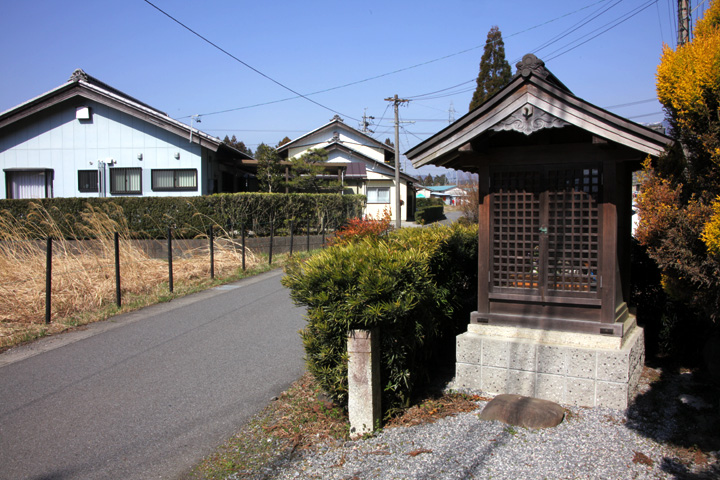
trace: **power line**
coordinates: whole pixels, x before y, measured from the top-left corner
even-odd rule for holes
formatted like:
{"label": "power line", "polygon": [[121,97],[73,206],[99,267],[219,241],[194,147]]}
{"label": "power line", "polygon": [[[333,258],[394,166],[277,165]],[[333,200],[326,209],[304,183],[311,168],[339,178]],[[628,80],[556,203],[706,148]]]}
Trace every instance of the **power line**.
{"label": "power line", "polygon": [[[484,48],[485,44],[482,44],[440,57],[399,69],[341,85],[320,90],[303,95],[290,90],[298,96],[244,106],[213,112],[204,113],[200,115],[206,116],[224,113],[289,101],[300,97],[305,98],[314,95],[340,89],[392,75],[420,67],[479,49]],[[545,22],[511,34],[504,37],[507,39],[527,32],[557,21],[609,0],[598,0],[598,1],[581,8],[554,18]],[[199,35],[152,4],[147,0],[143,0],[145,1],[193,33]],[[349,116],[343,115],[358,122],[359,120]],[[179,118],[188,118],[189,116]],[[202,37],[204,41],[208,41]]]}
{"label": "power line", "polygon": [[650,99],[641,100],[628,103],[621,104],[603,107],[605,109],[611,109],[637,105],[647,103],[653,102],[657,101],[657,98],[648,98]]}
{"label": "power line", "polygon": [[475,80],[473,78],[472,80],[466,81],[456,85],[439,90],[436,91],[423,94],[412,96],[407,97],[407,98],[412,100],[431,95],[447,91],[448,90],[459,87],[472,82]]}
{"label": "power line", "polygon": [[148,4],[173,21],[204,41],[223,53],[251,70],[277,85],[306,100],[324,109],[351,119],[356,121],[360,121],[348,115],[345,115],[314,100],[300,93],[260,71],[227,51],[197,32],[181,22],[148,0],[143,0]]}
{"label": "power line", "polygon": [[[556,55],[545,60],[546,63],[565,54],[583,45],[632,18],[659,1],[657,0],[652,0],[643,6],[637,8],[634,12],[630,13],[624,18],[614,20],[615,24],[597,34],[578,44],[569,48],[566,50]],[[583,38],[608,25],[613,22],[608,22],[608,23],[584,36]],[[565,47],[562,47],[550,53],[552,54]],[[573,43],[573,42],[565,46],[567,47]]]}
{"label": "power line", "polygon": [[[544,43],[532,51],[536,53],[559,41],[596,19],[622,2],[622,0],[617,0],[617,1],[599,13],[596,11],[585,17],[577,23],[560,34],[557,35]],[[519,57],[516,61],[520,61]]]}
{"label": "power line", "polygon": [[232,129],[228,128],[222,129],[216,128],[218,129],[209,128],[211,129],[203,129],[203,131],[208,132],[239,132],[262,133],[306,133],[306,130],[272,130],[250,129]]}
{"label": "power line", "polygon": [[656,112],[638,115],[630,116],[625,118],[629,119],[639,118],[646,117],[665,113],[661,111],[660,112]]}
{"label": "power line", "polygon": [[660,34],[660,39],[662,43],[668,43],[666,42],[665,41],[665,37],[664,30],[661,18],[659,3],[656,3],[656,8],[658,19],[658,23]]}

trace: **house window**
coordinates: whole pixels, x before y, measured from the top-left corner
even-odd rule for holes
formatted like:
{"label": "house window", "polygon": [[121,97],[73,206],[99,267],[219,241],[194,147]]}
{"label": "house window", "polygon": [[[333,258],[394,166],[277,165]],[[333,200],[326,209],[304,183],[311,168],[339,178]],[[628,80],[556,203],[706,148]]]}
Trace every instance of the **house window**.
{"label": "house window", "polygon": [[367,187],[367,203],[390,203],[390,187]]}
{"label": "house window", "polygon": [[98,170],[78,170],[78,188],[79,192],[88,193],[98,192]]}
{"label": "house window", "polygon": [[110,194],[142,194],[142,182],[141,178],[142,170],[141,168],[110,168]]}
{"label": "house window", "polygon": [[31,170],[5,170],[6,178],[6,199],[53,198],[53,185],[54,171],[50,169],[33,169]]}
{"label": "house window", "polygon": [[167,170],[152,170],[151,174],[152,180],[152,191],[197,191],[197,169],[169,169]]}

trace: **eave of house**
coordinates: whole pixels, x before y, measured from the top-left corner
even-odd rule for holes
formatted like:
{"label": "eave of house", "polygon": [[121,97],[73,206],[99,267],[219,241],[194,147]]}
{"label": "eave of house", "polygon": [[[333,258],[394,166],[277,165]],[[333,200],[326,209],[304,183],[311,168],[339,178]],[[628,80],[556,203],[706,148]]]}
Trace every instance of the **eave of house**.
{"label": "eave of house", "polygon": [[[394,176],[395,171],[394,167],[378,161],[353,149],[339,143],[333,143],[324,148],[326,151],[331,152],[335,150],[339,150],[348,155],[351,155],[363,160],[367,163],[371,164],[371,171],[380,171],[389,176]],[[413,183],[417,181],[412,177],[400,171],[400,177],[407,182]],[[344,164],[338,163],[340,165]]]}
{"label": "eave of house", "polygon": [[382,149],[385,153],[386,158],[390,154],[394,155],[394,150],[385,144],[344,123],[340,117],[336,115],[331,121],[283,145],[277,149],[278,153],[282,156],[287,157],[290,148],[314,145],[315,143],[304,145],[303,141],[316,134],[325,131],[331,132],[335,128],[341,128],[351,132],[367,141],[368,145],[373,147]]}
{"label": "eave of house", "polygon": [[181,137],[192,138],[192,142],[202,146],[214,152],[221,148],[234,156],[250,158],[249,156],[228,145],[223,144],[221,140],[189,126],[170,117],[166,114],[119,91],[82,72],[79,76],[76,71],[68,82],[0,114],[0,131],[5,128],[64,102],[79,98],[94,101],[159,127]]}

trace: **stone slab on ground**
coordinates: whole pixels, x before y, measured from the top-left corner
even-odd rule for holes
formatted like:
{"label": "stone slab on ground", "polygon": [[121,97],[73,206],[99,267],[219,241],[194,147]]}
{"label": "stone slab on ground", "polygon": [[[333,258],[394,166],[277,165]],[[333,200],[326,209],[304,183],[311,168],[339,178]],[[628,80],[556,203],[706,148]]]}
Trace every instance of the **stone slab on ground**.
{"label": "stone slab on ground", "polygon": [[496,397],[486,405],[480,415],[482,420],[497,420],[510,425],[536,429],[555,427],[562,422],[566,411],[558,404],[550,401],[513,394],[503,394]]}

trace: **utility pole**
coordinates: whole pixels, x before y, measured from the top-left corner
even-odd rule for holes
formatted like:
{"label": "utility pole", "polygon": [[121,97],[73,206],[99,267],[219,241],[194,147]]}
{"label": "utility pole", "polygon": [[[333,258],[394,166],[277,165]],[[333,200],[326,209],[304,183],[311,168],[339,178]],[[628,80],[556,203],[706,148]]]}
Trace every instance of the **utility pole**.
{"label": "utility pole", "polygon": [[453,102],[451,101],[449,109],[449,117],[448,119],[450,124],[454,123],[455,121],[455,115],[456,111],[455,111]]}
{"label": "utility pole", "polygon": [[401,228],[401,210],[400,187],[400,170],[399,159],[400,155],[399,150],[399,119],[398,108],[399,104],[409,102],[407,99],[400,99],[396,93],[393,97],[386,98],[385,101],[390,101],[394,103],[395,126],[395,194],[396,227],[397,229]]}
{"label": "utility pole", "polygon": [[686,43],[690,41],[690,14],[688,4],[688,0],[678,0],[678,46],[684,45]]}
{"label": "utility pole", "polygon": [[364,109],[363,119],[361,125],[360,125],[362,134],[363,133],[374,133],[373,131],[368,128],[372,124],[371,120],[374,120],[375,116],[367,116],[366,112],[367,108]]}

